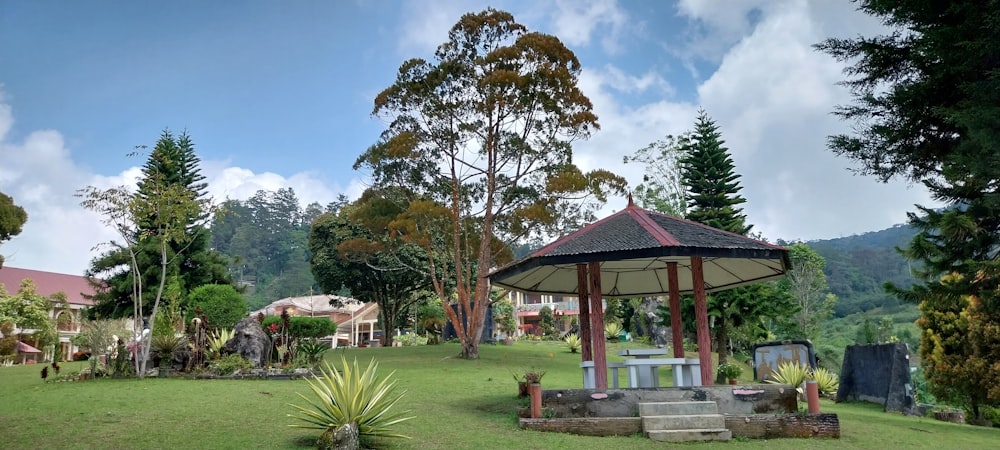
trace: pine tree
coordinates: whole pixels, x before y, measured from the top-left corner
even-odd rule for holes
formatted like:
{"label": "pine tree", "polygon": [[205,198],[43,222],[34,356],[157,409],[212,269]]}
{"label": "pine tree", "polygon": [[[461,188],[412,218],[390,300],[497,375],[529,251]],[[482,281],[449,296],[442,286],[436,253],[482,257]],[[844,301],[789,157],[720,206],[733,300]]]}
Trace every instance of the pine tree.
{"label": "pine tree", "polygon": [[859,8],[894,29],[888,34],[847,39],[827,39],[816,48],[850,64],[845,71],[849,78],[842,83],[852,90],[853,104],[838,107],[836,114],[855,123],[852,134],[830,136],[830,150],[861,163],[859,171],[885,181],[897,177],[923,183],[937,200],[947,203],[944,209],[920,207],[908,220],[919,232],[902,253],[917,264],[921,283],[907,290],[888,284],[887,289],[901,298],[921,305],[921,359],[933,392],[948,401],[965,405],[973,418],[981,420],[984,406],[1000,406],[1000,390],[995,379],[984,375],[987,371],[999,372],[997,330],[1000,326],[1000,157],[1000,48],[1000,3],[959,0],[945,2],[865,0]]}
{"label": "pine tree", "polygon": [[[168,283],[171,287],[167,301],[182,301],[190,290],[205,284],[233,284],[226,268],[226,261],[221,255],[209,248],[210,238],[207,230],[200,224],[209,212],[199,208],[186,213],[186,238],[181,242],[170,242],[168,252],[173,262],[167,271]],[[164,130],[142,168],[143,177],[138,183],[137,197],[148,203],[154,202],[159,190],[166,186],[183,186],[197,203],[206,199],[206,184],[198,166],[199,160],[194,151],[194,146],[188,134],[184,133],[177,137]],[[133,279],[129,264],[130,259],[126,250],[118,248],[108,251],[93,260],[87,274],[102,279],[108,288],[95,295],[95,305],[90,311],[94,317],[124,317],[132,313],[133,303],[132,299]],[[160,277],[158,244],[147,236],[155,235],[155,211],[140,219],[135,228],[136,258],[141,269],[144,302],[155,297],[154,292]],[[179,253],[181,258],[172,258]]]}
{"label": "pine tree", "polygon": [[[741,188],[738,182],[740,175],[735,172],[735,166],[724,143],[718,127],[703,109],[698,116],[693,131],[686,136],[684,146],[686,152],[681,161],[682,174],[681,179],[686,188],[687,210],[686,218],[716,228],[744,235],[750,231],[751,226],[746,225],[746,218],[738,206],[746,201],[739,193]],[[708,298],[707,305],[715,319],[714,329],[719,365],[727,361],[730,329],[747,321],[755,320],[765,313],[757,303],[764,301],[753,293],[762,290],[757,286],[750,286],[713,294]]]}
{"label": "pine tree", "polygon": [[746,225],[746,217],[738,206],[747,201],[738,193],[742,189],[738,182],[740,175],[735,172],[735,166],[723,141],[718,126],[710,119],[705,111],[700,110],[694,129],[686,138],[684,146],[686,153],[681,160],[682,174],[682,182],[687,190],[687,219],[727,231],[745,235],[751,230],[751,226]]}

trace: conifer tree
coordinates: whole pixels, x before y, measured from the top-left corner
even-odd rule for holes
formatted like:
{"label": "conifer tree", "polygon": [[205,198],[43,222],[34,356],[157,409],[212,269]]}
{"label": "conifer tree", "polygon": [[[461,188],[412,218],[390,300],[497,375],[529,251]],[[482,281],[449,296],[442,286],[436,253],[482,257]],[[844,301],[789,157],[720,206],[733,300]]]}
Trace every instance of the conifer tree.
{"label": "conifer tree", "polygon": [[735,172],[735,166],[722,138],[719,128],[704,110],[700,110],[694,129],[685,139],[685,156],[681,159],[682,181],[687,190],[687,219],[737,234],[746,235],[752,227],[746,224],[746,217],[738,206],[747,201],[738,193],[742,189],[738,182],[740,175]]}

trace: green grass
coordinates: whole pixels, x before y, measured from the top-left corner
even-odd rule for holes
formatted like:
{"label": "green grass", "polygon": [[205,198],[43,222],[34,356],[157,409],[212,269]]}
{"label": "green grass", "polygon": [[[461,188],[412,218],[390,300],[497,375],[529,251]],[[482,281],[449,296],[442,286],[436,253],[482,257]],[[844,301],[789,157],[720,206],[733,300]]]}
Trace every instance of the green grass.
{"label": "green grass", "polygon": [[[45,383],[39,378],[40,366],[0,368],[0,448],[214,448],[311,448],[317,432],[290,428],[289,403],[305,404],[295,393],[311,393],[305,381],[148,379]],[[397,431],[414,439],[385,443],[391,449],[559,449],[660,448],[664,445],[637,436],[599,438],[519,430],[515,410],[527,402],[516,398],[517,386],[510,372],[532,367],[546,370],[542,388],[581,387],[580,354],[572,354],[556,344],[520,342],[512,346],[482,346],[479,360],[469,361],[455,358],[461,348],[455,344],[416,347],[337,350],[326,353],[327,360],[338,361],[341,351],[365,364],[373,356],[378,357],[383,375],[395,369],[399,388],[408,391],[400,404],[417,417],[400,425]],[[725,444],[694,444],[699,448],[990,448],[1000,440],[1000,431],[885,413],[875,405],[823,403],[822,410],[839,414],[842,430],[841,440],[739,440]],[[609,344],[609,360],[620,360],[614,353],[628,344]],[[62,372],[80,370],[84,363],[66,363]],[[661,370],[661,382],[669,383],[669,370]]]}

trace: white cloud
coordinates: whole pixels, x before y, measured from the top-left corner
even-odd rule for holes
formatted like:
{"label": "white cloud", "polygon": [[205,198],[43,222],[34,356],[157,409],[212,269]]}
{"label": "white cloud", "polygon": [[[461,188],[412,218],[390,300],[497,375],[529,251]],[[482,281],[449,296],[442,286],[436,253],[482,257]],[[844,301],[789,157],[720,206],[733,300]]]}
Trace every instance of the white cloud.
{"label": "white cloud", "polygon": [[[12,197],[15,203],[26,210],[28,217],[21,234],[0,245],[7,266],[81,275],[99,252],[93,249],[101,244],[122,238],[102,224],[100,216],[81,207],[75,193],[86,185],[103,189],[119,186],[134,186],[141,175],[140,167],[131,167],[116,175],[95,174],[78,165],[60,133],[53,130],[32,131],[22,142],[10,142],[6,137],[13,124],[12,107],[0,98],[0,191]],[[209,195],[217,199],[230,198],[244,200],[260,189],[271,190],[287,187],[294,189],[303,206],[314,201],[324,206],[342,192],[352,199],[358,197],[364,188],[360,181],[353,179],[344,184],[331,186],[312,173],[298,173],[288,177],[268,172],[260,174],[238,167],[226,167],[225,163],[208,161],[201,164],[202,173],[209,184]]]}
{"label": "white cloud", "polygon": [[602,48],[609,54],[618,53],[621,49],[620,39],[625,26],[629,20],[627,13],[621,9],[615,0],[558,0],[553,15],[553,33],[566,43],[577,46],[585,46],[590,44],[598,29],[604,31],[601,41]]}

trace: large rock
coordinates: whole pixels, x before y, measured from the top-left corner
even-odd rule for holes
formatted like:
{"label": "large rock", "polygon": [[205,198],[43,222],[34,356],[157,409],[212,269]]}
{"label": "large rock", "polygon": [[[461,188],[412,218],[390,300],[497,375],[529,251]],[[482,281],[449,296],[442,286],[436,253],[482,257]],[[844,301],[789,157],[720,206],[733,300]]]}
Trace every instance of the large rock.
{"label": "large rock", "polygon": [[222,354],[238,354],[242,356],[253,363],[254,367],[261,367],[265,364],[269,348],[271,344],[269,338],[260,325],[254,318],[245,318],[235,325],[234,336],[223,345]]}

